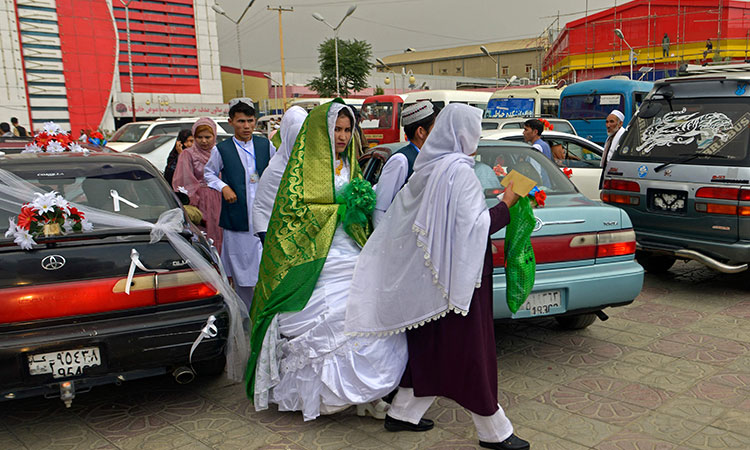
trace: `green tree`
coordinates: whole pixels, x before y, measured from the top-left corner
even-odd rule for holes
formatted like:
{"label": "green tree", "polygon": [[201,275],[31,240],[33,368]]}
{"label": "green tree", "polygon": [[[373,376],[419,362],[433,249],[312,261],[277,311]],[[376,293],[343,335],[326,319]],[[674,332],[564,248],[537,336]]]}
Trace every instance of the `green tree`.
{"label": "green tree", "polygon": [[[350,92],[357,92],[367,88],[367,78],[372,68],[370,61],[372,57],[372,46],[365,41],[355,40],[339,40],[338,44],[340,95],[346,98]],[[313,79],[307,86],[318,93],[322,97],[333,97],[336,92],[336,72],[334,39],[330,38],[319,45],[319,52],[320,76]]]}

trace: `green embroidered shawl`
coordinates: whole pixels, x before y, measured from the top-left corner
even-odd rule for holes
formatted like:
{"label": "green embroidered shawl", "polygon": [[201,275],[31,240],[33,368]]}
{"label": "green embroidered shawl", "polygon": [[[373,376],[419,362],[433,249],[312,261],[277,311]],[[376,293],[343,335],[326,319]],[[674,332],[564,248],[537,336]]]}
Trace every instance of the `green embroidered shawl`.
{"label": "green embroidered shawl", "polygon": [[[251,353],[245,373],[246,392],[249,398],[253,399],[256,366],[264,337],[272,319],[278,313],[300,311],[304,308],[310,298],[326,259],[337,226],[340,204],[336,203],[334,183],[334,163],[328,125],[328,115],[332,102],[318,106],[312,110],[303,124],[280,183],[269,224],[260,265],[259,275],[250,312],[252,326],[251,339]],[[345,152],[350,165],[350,180],[361,179],[361,172],[357,161],[359,140],[353,126],[353,138]],[[348,232],[362,247],[371,231],[369,222],[365,225],[353,225]],[[343,103],[342,99],[335,99],[335,103]]]}

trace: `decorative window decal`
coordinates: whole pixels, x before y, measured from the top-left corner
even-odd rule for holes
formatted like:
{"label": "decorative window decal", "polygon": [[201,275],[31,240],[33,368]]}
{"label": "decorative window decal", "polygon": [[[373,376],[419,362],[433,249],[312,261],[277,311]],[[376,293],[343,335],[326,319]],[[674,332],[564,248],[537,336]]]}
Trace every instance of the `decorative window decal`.
{"label": "decorative window decal", "polygon": [[697,112],[693,113],[686,113],[686,107],[681,110],[668,113],[657,119],[642,132],[641,143],[635,150],[636,153],[647,154],[655,147],[669,147],[673,145],[687,145],[695,141],[699,149],[703,149],[714,143],[716,139],[727,142],[727,132],[733,128],[733,121],[723,113],[713,112],[701,115]]}

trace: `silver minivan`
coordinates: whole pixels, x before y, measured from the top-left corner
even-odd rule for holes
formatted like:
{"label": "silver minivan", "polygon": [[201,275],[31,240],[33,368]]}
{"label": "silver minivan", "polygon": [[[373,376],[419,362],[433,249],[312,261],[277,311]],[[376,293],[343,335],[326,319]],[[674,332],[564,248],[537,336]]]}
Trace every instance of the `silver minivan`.
{"label": "silver minivan", "polygon": [[632,221],[636,232],[638,247],[637,259],[648,272],[667,271],[677,259],[695,260],[721,272],[732,273],[747,270],[750,257],[750,64],[710,67],[682,67],[684,75],[657,81],[631,122],[608,166],[602,192],[602,201],[624,208]]}

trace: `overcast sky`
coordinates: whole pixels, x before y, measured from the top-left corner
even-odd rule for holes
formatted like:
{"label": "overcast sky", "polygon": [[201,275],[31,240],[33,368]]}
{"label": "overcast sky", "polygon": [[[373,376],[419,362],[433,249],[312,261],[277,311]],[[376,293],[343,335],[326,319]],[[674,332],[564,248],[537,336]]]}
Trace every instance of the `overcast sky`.
{"label": "overcast sky", "polygon": [[[610,0],[527,0],[521,1],[499,0],[293,0],[287,3],[277,3],[270,6],[294,7],[294,12],[283,12],[284,47],[287,72],[318,72],[317,47],[325,39],[334,35],[332,30],[312,17],[312,13],[317,12],[324,16],[327,22],[336,26],[352,3],[357,5],[356,11],[343,24],[338,35],[342,39],[361,39],[372,44],[374,57],[382,57],[400,52],[409,47],[419,50],[428,50],[537,36],[553,23],[559,11],[561,28],[568,22],[584,16],[586,7],[591,13],[626,2]],[[278,13],[266,10],[268,0],[256,0],[241,24],[241,39],[244,44],[243,59],[246,70],[280,71]],[[235,27],[225,17],[217,16],[221,61],[223,65],[238,66]],[[247,0],[217,0],[232,19],[237,19],[247,4]]]}

